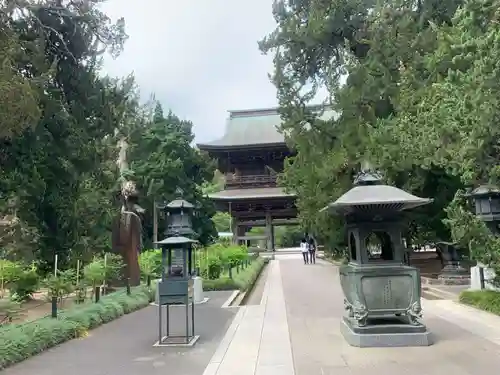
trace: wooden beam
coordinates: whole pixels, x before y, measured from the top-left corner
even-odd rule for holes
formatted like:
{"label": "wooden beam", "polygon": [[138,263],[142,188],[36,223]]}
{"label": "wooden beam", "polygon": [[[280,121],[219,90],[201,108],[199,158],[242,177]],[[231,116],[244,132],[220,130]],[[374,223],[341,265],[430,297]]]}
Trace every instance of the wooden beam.
{"label": "wooden beam", "polygon": [[[290,219],[273,219],[272,222],[273,225],[281,226],[286,225],[298,225],[299,223],[298,219],[294,218]],[[240,226],[241,225],[256,227],[260,227],[265,226],[265,220],[261,220],[257,219],[259,220],[245,220],[240,222]]]}
{"label": "wooden beam", "polygon": [[[234,211],[232,212],[234,216],[243,221],[248,220],[260,220],[265,218],[265,211],[259,211]],[[270,210],[273,218],[276,219],[288,219],[297,217],[297,210],[293,208],[288,209],[274,209]]]}

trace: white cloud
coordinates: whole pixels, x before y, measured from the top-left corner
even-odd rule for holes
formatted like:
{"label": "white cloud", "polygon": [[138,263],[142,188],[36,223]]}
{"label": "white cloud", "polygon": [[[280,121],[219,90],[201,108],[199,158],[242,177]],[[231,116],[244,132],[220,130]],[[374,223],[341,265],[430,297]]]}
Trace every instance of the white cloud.
{"label": "white cloud", "polygon": [[271,56],[262,56],[256,42],[275,28],[272,16],[272,0],[233,1],[223,0],[144,0],[140,2],[119,0],[110,0],[103,8],[112,18],[125,17],[127,33],[130,37],[121,56],[117,60],[106,59],[104,71],[113,76],[124,76],[133,71],[145,99],[153,92],[166,109],[171,109],[179,116],[193,121],[197,141],[208,141],[223,135],[227,110],[270,107],[276,105],[276,92],[274,86],[269,82],[268,75],[272,70]]}

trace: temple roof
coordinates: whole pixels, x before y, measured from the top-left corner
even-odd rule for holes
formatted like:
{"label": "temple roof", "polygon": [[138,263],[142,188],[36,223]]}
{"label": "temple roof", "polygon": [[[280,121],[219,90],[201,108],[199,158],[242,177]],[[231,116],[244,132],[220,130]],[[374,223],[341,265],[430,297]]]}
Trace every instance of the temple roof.
{"label": "temple roof", "polygon": [[210,198],[216,200],[223,200],[230,201],[248,199],[273,198],[277,198],[294,197],[296,196],[293,194],[286,193],[283,188],[277,187],[268,187],[264,188],[256,188],[234,189],[220,191],[209,195]]}
{"label": "temple roof", "polygon": [[[206,143],[197,145],[200,150],[211,150],[225,148],[236,148],[244,146],[266,146],[281,145],[285,146],[285,136],[278,129],[282,122],[277,108],[271,108],[267,109],[241,110],[233,110],[229,111],[229,117],[226,122],[226,128],[224,136],[222,138]],[[323,119],[331,118],[334,114],[333,110],[326,109],[322,116]],[[317,106],[318,110],[322,107]]]}
{"label": "temple roof", "polygon": [[331,210],[346,213],[358,210],[373,209],[379,208],[400,211],[416,207],[427,204],[434,200],[427,198],[420,198],[395,187],[387,185],[362,185],[360,186],[355,186],[336,200],[321,210]]}

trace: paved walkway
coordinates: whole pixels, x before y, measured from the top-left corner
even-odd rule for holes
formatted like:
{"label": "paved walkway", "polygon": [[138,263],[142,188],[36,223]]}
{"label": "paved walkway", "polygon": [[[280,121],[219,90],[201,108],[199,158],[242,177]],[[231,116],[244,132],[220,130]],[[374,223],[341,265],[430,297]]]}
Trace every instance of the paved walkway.
{"label": "paved walkway", "polygon": [[496,373],[500,367],[500,318],[445,300],[423,300],[425,322],[437,342],[429,347],[399,348],[351,348],[344,340],[339,331],[340,320],[343,314],[343,296],[339,285],[337,268],[321,260],[315,265],[303,265],[299,255],[284,255],[271,262],[268,277],[260,305],[241,307],[228,331],[202,375],[365,375],[368,370],[373,375],[409,374],[440,375],[448,373],[455,375],[490,374]]}
{"label": "paved walkway", "polygon": [[[207,292],[205,296],[210,297],[209,302],[195,306],[196,322],[196,334],[200,335],[200,339],[193,348],[171,347],[152,347],[158,336],[158,307],[151,306],[128,315],[90,331],[88,337],[72,340],[49,350],[0,372],[1,375],[169,375],[200,375],[210,360],[236,312],[234,309],[222,309],[221,307],[232,292]],[[172,334],[182,334],[184,327],[184,307],[171,307]]]}

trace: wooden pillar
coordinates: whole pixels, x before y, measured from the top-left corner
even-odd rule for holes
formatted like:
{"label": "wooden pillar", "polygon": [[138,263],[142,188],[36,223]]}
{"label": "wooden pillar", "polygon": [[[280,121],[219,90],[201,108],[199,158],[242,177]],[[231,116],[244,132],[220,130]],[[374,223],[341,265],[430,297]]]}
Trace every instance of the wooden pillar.
{"label": "wooden pillar", "polygon": [[[238,225],[237,228],[237,237],[239,238],[245,236],[246,232],[246,226],[242,225]],[[240,245],[243,243],[243,240],[237,240],[237,244]]]}
{"label": "wooden pillar", "polygon": [[275,233],[274,229],[275,229],[273,224],[271,224],[271,250],[274,251],[275,251]]}
{"label": "wooden pillar", "polygon": [[266,234],[267,238],[266,245],[267,250],[272,251],[274,246],[273,232],[272,217],[271,213],[270,211],[266,211],[265,224],[266,222]]}
{"label": "wooden pillar", "polygon": [[238,234],[239,222],[237,218],[232,216],[231,219],[231,230],[233,235],[232,240],[232,241],[234,244],[238,244]]}

